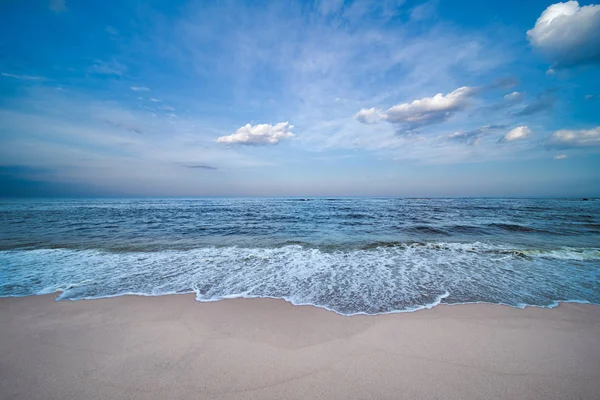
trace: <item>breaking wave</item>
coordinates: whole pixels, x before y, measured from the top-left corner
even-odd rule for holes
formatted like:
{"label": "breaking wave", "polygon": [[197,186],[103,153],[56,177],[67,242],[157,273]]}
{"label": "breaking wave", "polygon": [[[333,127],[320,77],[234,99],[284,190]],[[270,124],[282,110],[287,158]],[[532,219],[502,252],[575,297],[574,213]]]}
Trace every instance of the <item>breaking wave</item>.
{"label": "breaking wave", "polygon": [[563,247],[552,249],[515,248],[505,244],[473,243],[415,242],[411,243],[381,243],[350,249],[323,249],[296,244],[274,247],[256,248],[232,246],[178,250],[117,252],[97,249],[17,249],[0,251],[0,296],[21,296],[59,292],[58,299],[78,300],[133,294],[152,296],[179,293],[195,293],[198,301],[214,301],[226,298],[245,297],[282,298],[294,304],[312,305],[329,309],[344,315],[371,314],[412,311],[437,305],[479,302],[510,305],[516,307],[527,305],[551,307],[558,301],[572,300],[581,302],[600,303],[600,248]]}

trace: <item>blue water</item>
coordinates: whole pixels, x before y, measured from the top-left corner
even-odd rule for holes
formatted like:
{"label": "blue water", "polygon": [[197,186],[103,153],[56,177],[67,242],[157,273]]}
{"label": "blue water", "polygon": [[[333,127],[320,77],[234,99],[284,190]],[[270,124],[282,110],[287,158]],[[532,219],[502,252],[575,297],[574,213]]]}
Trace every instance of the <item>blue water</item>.
{"label": "blue water", "polygon": [[0,296],[22,296],[58,292],[58,299],[86,299],[128,294],[155,295],[193,292],[200,302],[235,297],[281,297],[295,304],[311,304],[345,314],[409,311],[444,303],[486,302],[516,306],[553,306],[559,301],[600,302],[600,201],[575,199],[422,199],[388,198],[197,198],[189,199],[99,199],[0,201]]}

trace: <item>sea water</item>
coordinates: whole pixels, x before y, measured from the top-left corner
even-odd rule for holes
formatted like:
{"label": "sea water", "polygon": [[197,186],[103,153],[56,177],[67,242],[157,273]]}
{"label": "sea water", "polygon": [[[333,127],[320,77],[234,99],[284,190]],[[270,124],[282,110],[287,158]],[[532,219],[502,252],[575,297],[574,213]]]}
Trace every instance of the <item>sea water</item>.
{"label": "sea water", "polygon": [[177,293],[195,293],[198,301],[213,301],[225,298],[246,297],[282,298],[293,303],[319,306],[347,315],[411,311],[436,305],[482,302],[515,306],[554,306],[560,301],[600,303],[600,201],[576,199],[444,199],[319,197],[315,198],[236,198],[4,200],[0,202],[0,296],[24,296],[57,292],[57,299],[77,300],[133,294],[152,296]]}

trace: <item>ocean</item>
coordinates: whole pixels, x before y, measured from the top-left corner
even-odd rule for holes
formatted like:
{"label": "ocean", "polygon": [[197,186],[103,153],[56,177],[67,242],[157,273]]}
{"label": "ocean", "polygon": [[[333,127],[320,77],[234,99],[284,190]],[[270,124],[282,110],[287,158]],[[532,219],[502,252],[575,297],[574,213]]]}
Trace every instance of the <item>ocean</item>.
{"label": "ocean", "polygon": [[56,293],[58,300],[92,299],[132,294],[150,296],[194,292],[198,301],[214,301],[226,298],[280,298],[299,305],[315,305],[346,315],[412,311],[437,305],[481,302],[519,307],[530,306],[553,307],[561,301],[600,303],[600,201],[583,199],[371,198],[322,197],[314,198],[211,198],[1,200],[0,205],[0,297]]}

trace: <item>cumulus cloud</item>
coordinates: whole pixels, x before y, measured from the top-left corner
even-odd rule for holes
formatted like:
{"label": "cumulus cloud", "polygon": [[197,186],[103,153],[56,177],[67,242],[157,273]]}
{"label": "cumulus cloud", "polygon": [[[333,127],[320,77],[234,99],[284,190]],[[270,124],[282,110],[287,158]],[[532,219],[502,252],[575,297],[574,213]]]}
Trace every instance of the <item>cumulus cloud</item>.
{"label": "cumulus cloud", "polygon": [[456,132],[448,136],[449,140],[465,143],[469,145],[477,145],[482,137],[492,131],[506,128],[506,125],[487,125],[477,129],[469,131],[462,131]]}
{"label": "cumulus cloud", "polygon": [[499,140],[502,142],[506,142],[524,139],[532,135],[532,131],[526,126],[518,126],[507,133],[504,137]]}
{"label": "cumulus cloud", "polygon": [[559,130],[550,135],[547,142],[551,147],[562,147],[566,148],[571,147],[585,147],[600,146],[600,126],[587,130]]}
{"label": "cumulus cloud", "polygon": [[294,127],[288,123],[290,122],[282,122],[274,125],[270,124],[261,124],[255,125],[247,124],[237,130],[234,134],[217,138],[217,143],[232,144],[261,145],[278,144],[281,140],[295,136],[290,131]]}
{"label": "cumulus cloud", "polygon": [[550,5],[537,20],[535,26],[527,32],[527,37],[533,47],[545,55],[557,68],[561,68],[584,64],[600,63],[600,5],[590,5],[580,7],[576,0]]}
{"label": "cumulus cloud", "polygon": [[466,86],[457,89],[446,95],[439,93],[432,97],[401,104],[391,107],[386,113],[386,120],[393,123],[414,123],[419,125],[442,121],[450,117],[456,111],[464,108],[467,104],[467,99],[473,95],[476,90]]}
{"label": "cumulus cloud", "polygon": [[568,158],[568,156],[564,154],[560,154],[562,155],[558,155],[553,158],[556,160],[560,160]]}
{"label": "cumulus cloud", "polygon": [[150,89],[146,87],[138,86],[133,86],[132,85],[131,90],[136,91],[150,91]]}
{"label": "cumulus cloud", "polygon": [[445,121],[451,117],[457,111],[464,109],[468,104],[468,99],[474,95],[477,91],[475,88],[463,86],[446,95],[439,93],[434,96],[396,105],[384,112],[374,108],[361,110],[355,115],[355,119],[363,123],[373,123],[381,121],[385,121],[395,124],[404,124],[411,128],[429,125]]}

